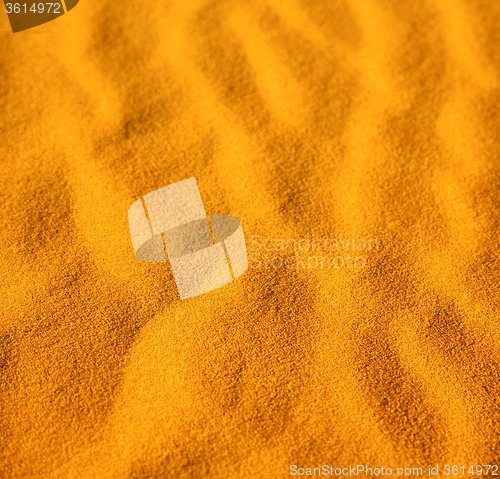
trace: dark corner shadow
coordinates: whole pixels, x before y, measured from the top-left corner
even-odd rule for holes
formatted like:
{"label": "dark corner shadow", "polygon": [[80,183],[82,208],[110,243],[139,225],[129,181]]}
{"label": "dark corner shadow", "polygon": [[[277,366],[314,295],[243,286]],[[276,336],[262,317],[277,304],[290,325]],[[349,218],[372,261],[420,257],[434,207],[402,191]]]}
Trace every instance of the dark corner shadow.
{"label": "dark corner shadow", "polygon": [[20,2],[13,0],[4,0],[5,10],[7,13],[13,33],[24,31],[51,21],[63,15],[71,10],[78,4],[79,0],[67,0],[35,1],[31,0]]}

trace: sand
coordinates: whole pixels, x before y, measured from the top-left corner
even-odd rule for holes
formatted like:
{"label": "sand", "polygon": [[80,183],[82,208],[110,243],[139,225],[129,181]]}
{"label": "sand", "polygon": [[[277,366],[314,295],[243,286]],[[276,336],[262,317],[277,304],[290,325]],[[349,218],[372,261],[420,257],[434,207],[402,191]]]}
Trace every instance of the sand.
{"label": "sand", "polygon": [[[500,4],[489,0],[316,0],[214,1],[180,0],[160,2],[82,0],[71,12],[49,23],[13,35],[5,12],[0,15],[1,53],[0,284],[0,478],[167,478],[266,479],[288,477],[306,468],[364,466],[396,469],[439,467],[439,477],[445,477],[445,465],[500,464],[499,316],[500,282],[499,242],[500,206]],[[312,266],[278,267],[251,262],[248,271],[230,285],[181,302],[169,265],[139,262],[133,254],[126,213],[133,202],[157,188],[195,176],[208,214],[232,214],[241,220],[249,254],[265,254],[254,243],[269,238],[269,260],[282,255],[278,239],[355,239],[356,266],[327,267],[320,250],[298,251]],[[359,239],[377,239],[377,248],[358,250]],[[343,249],[327,254],[347,258]]]}

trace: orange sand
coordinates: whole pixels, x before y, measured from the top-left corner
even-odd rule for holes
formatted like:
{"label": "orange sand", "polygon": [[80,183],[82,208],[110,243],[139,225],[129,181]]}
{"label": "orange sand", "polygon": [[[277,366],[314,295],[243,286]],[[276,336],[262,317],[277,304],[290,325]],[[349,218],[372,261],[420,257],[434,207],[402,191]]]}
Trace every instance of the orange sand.
{"label": "orange sand", "polygon": [[[387,468],[500,463],[499,309],[500,135],[500,3],[489,0],[303,0],[227,1],[183,0],[159,2],[83,0],[70,14],[25,32],[12,34],[5,11],[0,14],[1,215],[0,416],[0,478],[236,478],[266,479],[290,477],[290,464],[305,467],[364,465]],[[128,230],[127,207],[158,187],[196,176],[207,213],[233,215],[241,219],[248,244],[251,235],[274,238],[378,238],[380,251],[367,253],[365,269],[249,269],[239,280],[203,296],[181,302],[168,265],[142,263],[135,259]]]}

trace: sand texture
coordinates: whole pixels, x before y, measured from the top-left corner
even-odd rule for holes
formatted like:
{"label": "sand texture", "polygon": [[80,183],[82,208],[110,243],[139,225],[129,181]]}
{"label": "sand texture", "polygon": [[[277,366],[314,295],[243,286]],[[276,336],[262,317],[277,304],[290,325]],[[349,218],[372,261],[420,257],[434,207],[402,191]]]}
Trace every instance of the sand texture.
{"label": "sand texture", "polygon": [[[492,0],[220,0],[113,1],[82,0],[70,13],[43,25],[13,35],[5,11],[0,12],[0,207],[0,478],[124,479],[129,478],[270,479],[290,477],[290,466],[305,467],[364,465],[389,468],[438,466],[442,469],[446,465],[500,464],[500,247],[500,3]],[[160,187],[195,176],[207,213],[240,218],[250,255],[254,253],[253,236],[275,249],[279,239],[377,239],[379,248],[361,251],[366,267],[320,267],[320,251],[300,253],[317,259],[317,267],[251,267],[232,284],[181,302],[169,264],[138,262],[132,247],[126,211],[134,201]]]}

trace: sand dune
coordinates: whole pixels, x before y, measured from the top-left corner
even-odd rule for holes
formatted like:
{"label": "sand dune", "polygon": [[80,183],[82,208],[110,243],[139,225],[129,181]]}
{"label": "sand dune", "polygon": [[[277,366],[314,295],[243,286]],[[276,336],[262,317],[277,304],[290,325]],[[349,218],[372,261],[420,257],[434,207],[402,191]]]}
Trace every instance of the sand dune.
{"label": "sand dune", "polygon": [[[309,0],[122,2],[83,0],[70,13],[39,27],[12,35],[6,14],[0,15],[2,49],[0,71],[1,230],[0,399],[0,477],[5,478],[289,478],[292,466],[305,467],[364,465],[392,469],[437,466],[443,478],[445,465],[500,464],[499,312],[500,138],[500,4],[483,0],[345,0]],[[299,253],[317,259],[315,268],[251,268],[235,282],[199,297],[180,301],[169,265],[139,262],[133,255],[126,210],[136,200],[159,187],[196,176],[207,213],[234,215],[241,220],[251,255],[250,238],[377,238],[379,249],[355,253],[365,258],[365,268],[320,267],[320,251]]]}

